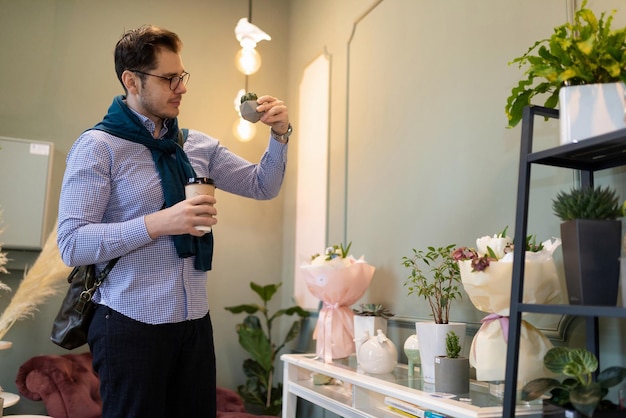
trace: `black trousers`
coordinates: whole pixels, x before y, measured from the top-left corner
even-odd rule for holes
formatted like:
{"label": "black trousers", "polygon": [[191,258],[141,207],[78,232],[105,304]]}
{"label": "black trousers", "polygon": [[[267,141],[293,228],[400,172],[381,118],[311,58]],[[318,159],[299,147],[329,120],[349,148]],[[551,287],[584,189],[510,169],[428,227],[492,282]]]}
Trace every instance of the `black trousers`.
{"label": "black trousers", "polygon": [[103,400],[103,418],[173,418],[177,417],[194,418],[216,418],[216,370],[212,323],[209,314],[201,319],[172,324],[150,325],[133,320],[105,306],[98,306],[89,330],[88,339],[93,358],[93,366],[100,379],[100,393]]}

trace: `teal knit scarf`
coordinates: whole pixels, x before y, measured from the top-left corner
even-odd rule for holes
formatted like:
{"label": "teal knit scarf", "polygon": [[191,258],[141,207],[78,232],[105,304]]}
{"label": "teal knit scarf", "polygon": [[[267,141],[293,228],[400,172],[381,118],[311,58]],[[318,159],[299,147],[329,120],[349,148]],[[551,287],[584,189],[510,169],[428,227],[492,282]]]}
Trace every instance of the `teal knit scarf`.
{"label": "teal knit scarf", "polygon": [[[110,134],[145,146],[150,149],[155,164],[160,176],[165,200],[165,207],[170,207],[185,199],[184,187],[188,178],[196,177],[195,172],[182,148],[178,144],[178,126],[176,118],[170,121],[166,138],[155,140],[139,119],[128,107],[124,102],[125,96],[116,96],[102,121],[95,125],[92,129],[106,132]],[[171,236],[178,254],[181,258],[196,256],[194,266],[198,270],[206,271],[211,270],[213,250],[213,233],[209,232],[200,237],[195,237],[188,234]]]}

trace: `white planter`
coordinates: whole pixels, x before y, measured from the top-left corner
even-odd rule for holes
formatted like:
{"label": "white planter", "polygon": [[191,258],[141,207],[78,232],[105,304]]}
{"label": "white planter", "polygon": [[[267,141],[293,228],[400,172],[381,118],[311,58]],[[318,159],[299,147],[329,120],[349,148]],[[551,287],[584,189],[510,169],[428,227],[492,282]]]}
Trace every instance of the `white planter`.
{"label": "white planter", "polygon": [[624,84],[620,82],[615,83],[591,84],[565,87],[560,89],[559,96],[560,144],[565,144],[575,142],[624,128],[626,128],[626,124],[624,120],[625,112]]}
{"label": "white planter", "polygon": [[435,383],[434,363],[437,356],[446,356],[446,351],[445,344],[446,336],[449,331],[454,331],[459,338],[460,347],[464,347],[466,331],[466,323],[437,324],[433,322],[416,322],[416,327],[417,337],[419,344],[421,363],[420,369],[422,377],[426,383]]}
{"label": "white planter", "polygon": [[[387,319],[382,317],[370,316],[364,316],[354,315],[354,329],[355,351],[357,354],[357,363],[359,362],[358,355],[360,346],[369,338],[377,335],[377,330],[380,329],[385,335],[387,332]],[[365,335],[367,330],[367,338]]]}

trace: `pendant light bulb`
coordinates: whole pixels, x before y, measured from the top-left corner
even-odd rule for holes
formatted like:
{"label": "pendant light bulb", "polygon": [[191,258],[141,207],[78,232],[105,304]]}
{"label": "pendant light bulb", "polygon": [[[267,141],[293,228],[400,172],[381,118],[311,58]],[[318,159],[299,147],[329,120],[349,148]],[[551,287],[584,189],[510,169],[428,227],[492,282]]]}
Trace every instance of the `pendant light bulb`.
{"label": "pendant light bulb", "polygon": [[233,127],[233,132],[236,137],[242,142],[248,142],[255,136],[256,132],[256,127],[254,124],[247,121],[241,118],[239,118],[235,123]]}
{"label": "pendant light bulb", "polygon": [[260,55],[254,47],[250,48],[244,47],[239,50],[236,55],[235,60],[236,66],[239,71],[246,75],[250,75],[256,73],[260,69],[262,61]]}

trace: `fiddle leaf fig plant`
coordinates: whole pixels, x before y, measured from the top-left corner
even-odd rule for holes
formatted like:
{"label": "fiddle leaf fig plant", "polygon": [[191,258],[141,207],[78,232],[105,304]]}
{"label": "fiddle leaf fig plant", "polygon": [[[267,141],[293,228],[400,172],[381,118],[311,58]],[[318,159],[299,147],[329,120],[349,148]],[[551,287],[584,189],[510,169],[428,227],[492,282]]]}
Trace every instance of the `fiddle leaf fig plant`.
{"label": "fiddle leaf fig plant", "polygon": [[272,315],[268,308],[268,304],[283,283],[271,284],[264,286],[251,282],[249,287],[261,298],[262,304],[244,304],[224,308],[234,314],[245,313],[247,314],[243,322],[237,325],[236,329],[240,345],[252,356],[244,361],[243,368],[247,379],[246,384],[238,386],[238,392],[248,404],[260,406],[267,415],[277,415],[282,409],[282,382],[274,382],[274,366],[277,355],[285,346],[289,342],[295,339],[300,331],[300,319],[294,320],[286,335],[277,344],[273,332],[274,321],[284,315],[296,315],[301,319],[308,317],[310,313],[297,306],[277,310]]}
{"label": "fiddle leaf fig plant", "polygon": [[543,105],[548,108],[556,108],[559,101],[559,91],[563,86],[597,83],[626,82],[626,27],[613,30],[611,26],[615,10],[608,15],[603,12],[598,19],[592,10],[586,8],[587,0],[584,0],[579,10],[575,12],[573,22],[563,24],[554,28],[552,35],[548,38],[537,41],[521,56],[511,61],[509,65],[516,64],[521,68],[526,68],[524,77],[512,90],[505,107],[509,128],[513,128],[521,121],[523,109],[538,95],[548,94]]}

